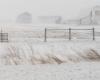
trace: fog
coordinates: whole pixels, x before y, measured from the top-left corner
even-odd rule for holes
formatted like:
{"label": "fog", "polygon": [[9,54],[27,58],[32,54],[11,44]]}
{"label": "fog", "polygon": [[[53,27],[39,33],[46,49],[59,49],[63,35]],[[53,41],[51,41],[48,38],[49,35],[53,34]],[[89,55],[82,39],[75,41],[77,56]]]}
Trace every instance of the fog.
{"label": "fog", "polygon": [[92,8],[97,5],[100,5],[100,1],[98,0],[0,0],[0,21],[7,22],[14,21],[19,14],[28,11],[26,12],[30,12],[33,16],[33,20],[34,19],[38,16],[43,16],[45,15],[50,16],[48,15],[52,16],[55,15],[53,16],[57,15],[55,16],[61,16],[65,19],[77,19],[85,16],[88,15]]}

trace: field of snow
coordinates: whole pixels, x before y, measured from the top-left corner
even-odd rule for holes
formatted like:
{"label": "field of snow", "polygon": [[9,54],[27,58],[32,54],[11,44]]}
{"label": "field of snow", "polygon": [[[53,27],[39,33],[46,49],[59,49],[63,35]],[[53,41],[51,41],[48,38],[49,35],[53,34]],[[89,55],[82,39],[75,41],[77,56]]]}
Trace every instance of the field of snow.
{"label": "field of snow", "polygon": [[[8,33],[9,37],[9,41],[8,42],[0,43],[0,79],[5,80],[99,80],[100,78],[99,76],[100,72],[100,64],[99,66],[100,60],[100,44],[99,36],[100,28],[97,26],[94,27],[95,28],[96,41],[95,39],[93,42],[91,32],[89,33],[82,31],[77,32],[73,33],[73,37],[72,40],[68,40],[65,34],[67,32],[61,31],[53,31],[49,33],[48,34],[49,38],[48,36],[47,42],[44,42],[44,32],[45,26],[41,28],[41,27],[30,27],[25,26],[19,27],[13,27],[11,26],[9,27],[6,26],[2,28],[3,32]],[[80,29],[80,28],[84,29],[93,28],[93,27],[94,26],[83,26],[81,27],[72,27],[70,28]],[[71,27],[61,26],[63,27],[59,26],[58,27],[54,27],[53,28],[58,29],[65,29]],[[82,38],[84,39],[77,39],[77,36],[82,37],[87,36],[88,38],[89,39]],[[52,28],[52,27],[46,27],[48,28]],[[81,34],[79,36],[79,33],[83,33]],[[90,36],[89,38],[88,34],[90,35]]]}
{"label": "field of snow", "polygon": [[[72,35],[72,39],[70,42],[68,39],[68,32],[61,30],[47,31],[47,42],[44,42],[44,33],[45,27],[37,26],[38,27],[34,26],[32,28],[31,24],[29,27],[25,26],[19,26],[21,27],[14,26],[16,27],[10,26],[5,26],[2,28],[1,28],[3,32],[9,33],[8,34],[9,41],[6,43],[0,43],[0,64],[7,65],[12,65],[29,64],[56,64],[67,63],[71,63],[85,61],[99,61],[100,59],[100,54],[99,45],[100,47],[99,41],[100,43],[99,38],[98,36],[100,35],[99,32],[100,31],[99,26],[95,26],[95,32],[96,40],[94,41],[92,40],[93,36],[93,34],[92,30],[88,31],[87,30],[83,31],[80,30],[75,32],[73,30]],[[45,28],[52,29],[67,29],[71,27],[66,27],[66,25],[62,25],[62,28],[61,25],[54,25],[52,26],[48,26]],[[75,29],[91,29],[94,27],[92,26],[73,26],[70,28]],[[54,26],[56,27],[53,27]]]}
{"label": "field of snow", "polygon": [[90,61],[99,61],[100,59],[100,45],[98,41],[85,41],[87,42],[82,41],[78,42],[79,41],[70,41],[64,42],[60,41],[56,42],[50,41],[52,42],[40,42],[36,43],[36,42],[33,43],[29,42],[25,43],[20,42],[14,43],[1,43],[0,46],[0,64],[3,65],[14,65],[31,64],[53,64],[70,63],[76,63]]}
{"label": "field of snow", "polygon": [[55,65],[33,65],[35,66],[28,65],[12,66],[0,66],[0,79],[3,80],[100,80],[100,63],[98,62],[91,62],[91,63],[86,62],[84,63],[76,63],[70,64],[72,63],[67,64]]}

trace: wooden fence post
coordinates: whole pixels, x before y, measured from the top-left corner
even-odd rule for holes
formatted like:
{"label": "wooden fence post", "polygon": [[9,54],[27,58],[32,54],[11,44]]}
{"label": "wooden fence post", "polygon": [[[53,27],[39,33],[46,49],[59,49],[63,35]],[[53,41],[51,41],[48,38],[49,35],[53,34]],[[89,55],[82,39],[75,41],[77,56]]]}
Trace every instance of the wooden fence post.
{"label": "wooden fence post", "polygon": [[44,38],[44,42],[47,42],[47,29],[45,27]]}
{"label": "wooden fence post", "polygon": [[69,28],[69,39],[70,41],[72,36],[71,33],[71,28]]}
{"label": "wooden fence post", "polygon": [[93,40],[95,40],[95,28],[91,29],[93,30]]}
{"label": "wooden fence post", "polygon": [[2,36],[3,38],[3,32],[1,27],[0,36],[0,42],[3,42]]}

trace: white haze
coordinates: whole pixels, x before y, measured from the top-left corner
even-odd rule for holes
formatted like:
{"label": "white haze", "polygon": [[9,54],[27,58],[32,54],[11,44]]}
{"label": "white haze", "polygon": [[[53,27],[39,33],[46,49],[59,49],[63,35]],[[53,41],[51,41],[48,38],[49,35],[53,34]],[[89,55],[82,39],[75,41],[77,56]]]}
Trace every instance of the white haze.
{"label": "white haze", "polygon": [[31,13],[33,15],[33,19],[36,19],[37,16],[42,16],[46,15],[50,16],[48,15],[53,16],[53,15],[56,16],[61,16],[65,19],[77,19],[85,16],[88,15],[92,8],[97,5],[100,5],[100,1],[98,0],[0,0],[0,22],[6,22],[15,21],[16,18],[20,13],[25,12],[26,12],[26,11]]}

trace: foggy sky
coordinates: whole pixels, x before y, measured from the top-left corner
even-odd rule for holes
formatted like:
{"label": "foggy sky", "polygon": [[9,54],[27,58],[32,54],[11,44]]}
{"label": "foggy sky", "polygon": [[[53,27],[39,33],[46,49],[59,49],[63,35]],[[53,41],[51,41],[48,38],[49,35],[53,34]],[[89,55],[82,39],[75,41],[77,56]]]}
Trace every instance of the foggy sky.
{"label": "foggy sky", "polygon": [[18,15],[23,12],[27,12],[25,11],[32,13],[33,17],[33,18],[39,16],[49,15],[52,16],[54,15],[59,16],[63,16],[63,18],[68,19],[76,19],[84,16],[88,14],[89,14],[89,12],[93,6],[94,7],[96,5],[100,5],[100,0],[0,0],[0,21],[15,20]]}

